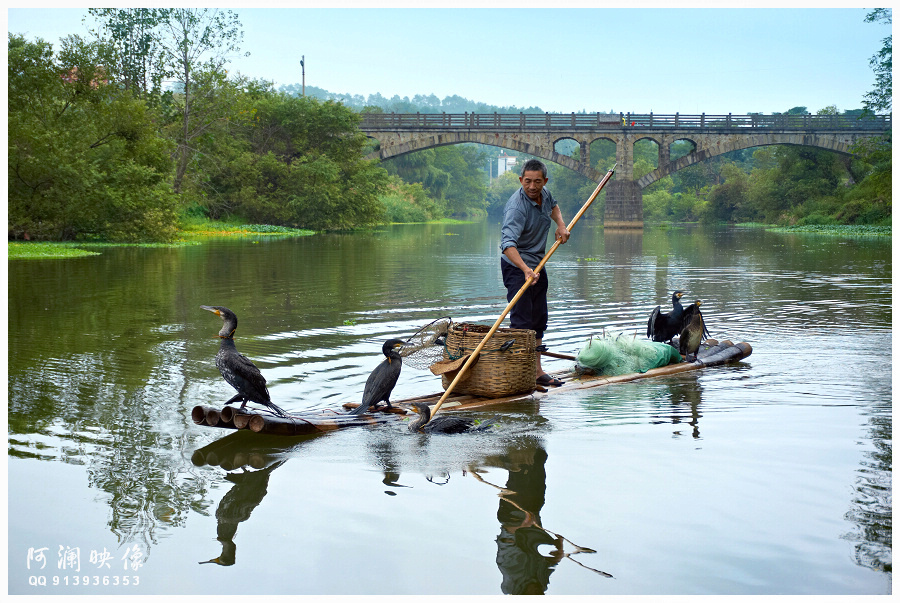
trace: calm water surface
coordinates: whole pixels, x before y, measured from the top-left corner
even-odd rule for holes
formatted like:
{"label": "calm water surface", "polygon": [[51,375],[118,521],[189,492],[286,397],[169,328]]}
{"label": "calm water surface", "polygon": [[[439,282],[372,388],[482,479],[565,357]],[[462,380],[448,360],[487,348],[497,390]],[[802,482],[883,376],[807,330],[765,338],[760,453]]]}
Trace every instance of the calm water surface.
{"label": "calm water surface", "polygon": [[[91,258],[57,261],[9,261],[8,564],[10,594],[887,594],[891,592],[891,243],[889,239],[780,235],[759,230],[679,229],[616,234],[583,221],[550,261],[551,323],[545,341],[554,351],[575,356],[591,335],[607,330],[643,333],[649,312],[679,288],[702,300],[712,337],[750,342],[754,353],[742,362],[678,375],[567,393],[502,408],[502,422],[488,434],[431,437],[409,434],[404,423],[298,438],[269,437],[195,426],[189,418],[193,405],[222,403],[234,393],[213,366],[220,321],[199,305],[228,305],[240,318],[236,344],[268,378],[273,401],[290,412],[333,407],[358,399],[386,338],[407,336],[439,316],[491,325],[506,305],[498,267],[498,224],[396,226],[371,233],[296,238],[225,240],[179,249],[111,249]],[[431,372],[406,366],[394,399],[441,391]],[[570,363],[552,359],[544,368],[563,369]]]}

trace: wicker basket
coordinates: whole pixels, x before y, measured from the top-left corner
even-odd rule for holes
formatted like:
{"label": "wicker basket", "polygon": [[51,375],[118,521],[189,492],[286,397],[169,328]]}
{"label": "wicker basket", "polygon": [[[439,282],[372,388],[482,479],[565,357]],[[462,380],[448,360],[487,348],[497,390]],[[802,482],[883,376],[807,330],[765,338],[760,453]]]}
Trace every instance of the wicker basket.
{"label": "wicker basket", "polygon": [[[454,388],[454,392],[494,398],[533,392],[536,388],[535,376],[536,356],[536,345],[535,330],[499,328],[481,350],[476,362],[468,368],[462,379]],[[473,352],[490,330],[487,326],[470,323],[453,323],[448,333],[444,353],[444,360],[452,360]],[[453,375],[442,375],[442,383],[444,390],[448,388],[453,379]],[[510,345],[506,350],[499,350],[503,345]]]}

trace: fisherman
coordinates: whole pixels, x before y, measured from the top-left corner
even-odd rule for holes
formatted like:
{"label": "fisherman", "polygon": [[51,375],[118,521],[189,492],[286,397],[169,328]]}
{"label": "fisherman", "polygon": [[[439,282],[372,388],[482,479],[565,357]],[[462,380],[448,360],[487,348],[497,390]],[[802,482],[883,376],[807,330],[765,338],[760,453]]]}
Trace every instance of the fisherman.
{"label": "fisherman", "polygon": [[[507,289],[507,300],[511,301],[530,277],[534,282],[524,293],[510,312],[510,327],[516,329],[530,329],[536,332],[536,343],[539,348],[548,322],[548,309],[547,302],[548,280],[546,267],[539,273],[533,272],[545,255],[547,235],[552,222],[557,224],[555,238],[564,244],[570,235],[557,203],[545,186],[548,180],[546,166],[538,160],[532,158],[523,165],[520,178],[521,188],[516,191],[506,203],[501,231],[501,268],[504,284]],[[563,382],[545,373],[541,367],[540,355],[538,352],[536,366],[536,382],[541,385],[560,386]]]}

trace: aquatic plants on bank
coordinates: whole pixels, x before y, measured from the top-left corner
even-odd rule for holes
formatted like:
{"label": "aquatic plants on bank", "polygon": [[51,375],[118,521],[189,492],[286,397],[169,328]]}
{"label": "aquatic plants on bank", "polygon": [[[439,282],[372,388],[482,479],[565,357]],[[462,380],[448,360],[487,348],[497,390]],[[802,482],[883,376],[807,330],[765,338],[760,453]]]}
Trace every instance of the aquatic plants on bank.
{"label": "aquatic plants on bank", "polygon": [[181,226],[184,229],[178,231],[180,239],[167,243],[117,243],[98,241],[56,242],[8,242],[8,259],[64,259],[100,255],[98,249],[121,246],[151,248],[162,247],[179,247],[201,244],[201,237],[236,236],[304,236],[315,234],[314,231],[294,229],[278,226],[253,224],[249,225],[228,224],[220,222],[206,221]]}
{"label": "aquatic plants on bank", "polygon": [[201,244],[197,241],[180,240],[169,243],[115,243],[95,241],[67,242],[30,242],[8,241],[8,259],[63,259],[76,258],[100,255],[100,250],[109,247],[130,247],[153,248],[161,247],[165,248]]}
{"label": "aquatic plants on bank", "polygon": [[811,225],[803,225],[784,227],[770,227],[766,229],[771,232],[786,233],[806,233],[841,236],[892,236],[892,227],[888,225]]}
{"label": "aquatic plants on bank", "polygon": [[215,222],[210,222],[200,226],[193,226],[178,232],[181,236],[233,236],[256,235],[289,236],[306,236],[315,234],[315,231],[268,225],[233,225]]}
{"label": "aquatic plants on bank", "polygon": [[98,252],[90,251],[76,247],[70,243],[15,242],[8,242],[8,259],[50,259],[75,258],[99,255]]}

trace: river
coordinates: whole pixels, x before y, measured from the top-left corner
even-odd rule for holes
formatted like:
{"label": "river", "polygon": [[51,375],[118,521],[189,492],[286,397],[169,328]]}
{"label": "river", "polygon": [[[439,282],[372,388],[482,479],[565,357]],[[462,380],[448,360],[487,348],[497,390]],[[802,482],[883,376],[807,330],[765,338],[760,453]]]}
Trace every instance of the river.
{"label": "river", "polygon": [[[221,320],[198,306],[226,305],[240,317],[235,344],[266,376],[273,401],[288,411],[331,408],[358,401],[385,339],[408,337],[436,317],[491,325],[506,305],[498,267],[499,224],[394,225],[373,232],[288,238],[245,237],[176,248],[112,248],[87,259],[8,261],[8,581],[10,594],[482,594],[521,593],[621,595],[785,594],[847,595],[891,593],[892,268],[890,239],[776,234],[757,229],[691,227],[613,233],[584,220],[549,262],[551,320],[545,342],[553,352],[575,355],[593,334],[609,331],[643,334],[650,311],[680,289],[701,300],[712,337],[751,343],[753,355],[735,364],[563,394],[503,407],[501,422],[485,434],[428,437],[409,433],[404,422],[292,439],[194,426],[189,413],[196,404],[219,405],[234,394],[213,365]],[[429,371],[405,366],[392,399],[439,392],[441,384]],[[555,371],[572,363],[550,359],[544,367]]]}

